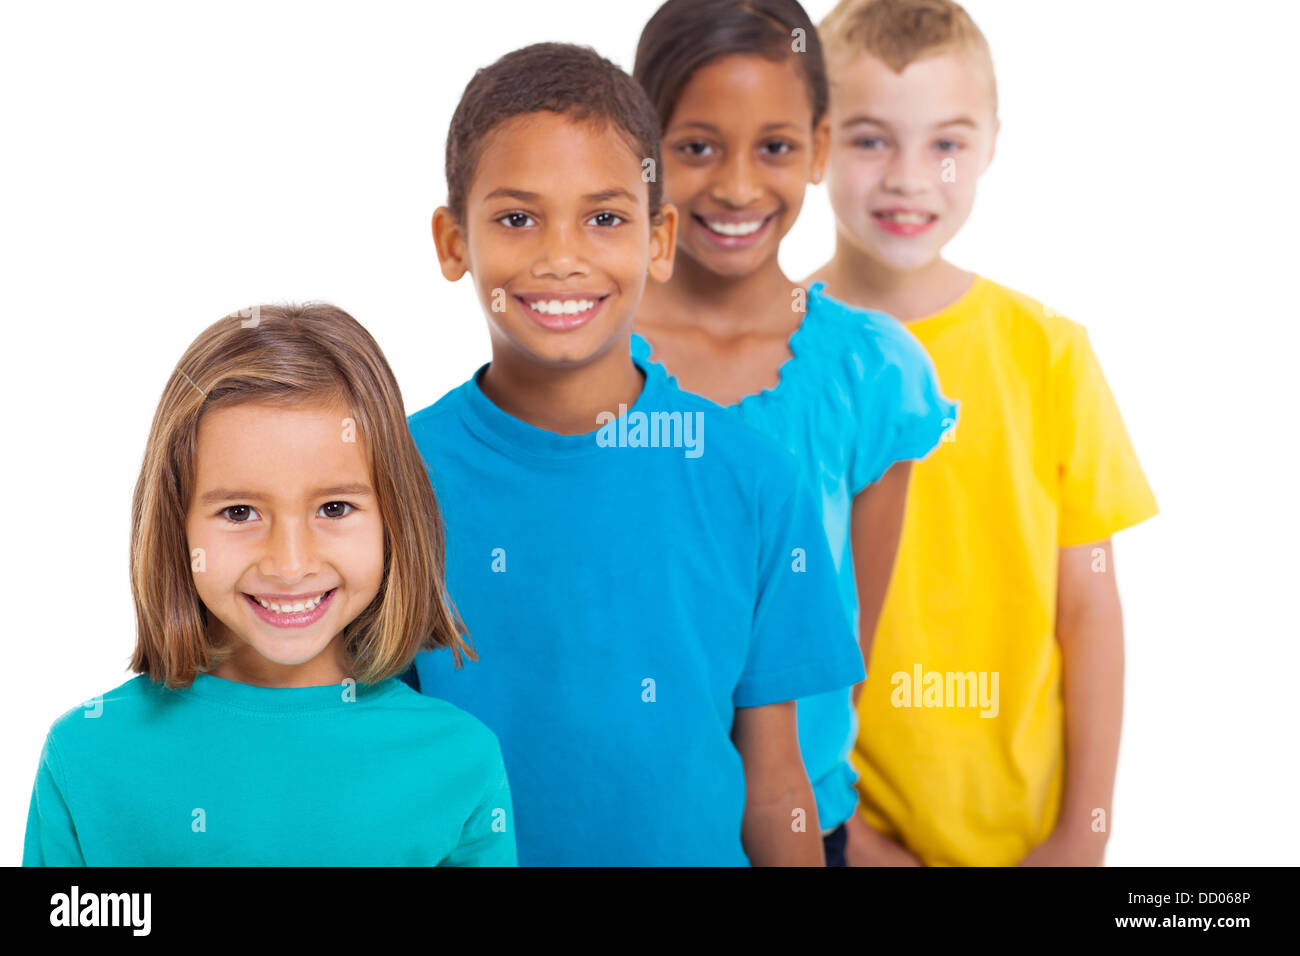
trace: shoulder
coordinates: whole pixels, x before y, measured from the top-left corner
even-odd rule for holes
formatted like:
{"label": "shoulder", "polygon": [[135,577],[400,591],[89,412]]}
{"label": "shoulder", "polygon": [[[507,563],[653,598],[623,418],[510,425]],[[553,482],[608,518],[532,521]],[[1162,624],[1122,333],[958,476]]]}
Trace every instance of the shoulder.
{"label": "shoulder", "polygon": [[428,739],[436,741],[442,746],[451,746],[462,754],[477,755],[486,762],[493,763],[500,760],[500,746],[498,737],[479,718],[443,699],[417,691],[399,679],[393,678],[391,687],[380,703],[386,711],[385,720],[396,716],[430,735]]}
{"label": "shoulder", "polygon": [[915,438],[924,446],[932,423],[936,427],[935,440],[943,429],[943,422],[955,418],[956,405],[943,396],[935,362],[920,340],[899,320],[884,312],[852,306],[824,294],[821,284],[816,282],[810,290],[806,336],[798,342],[801,360],[806,358],[819,390],[829,389],[841,396],[846,407],[853,409],[859,421],[868,420],[867,427],[882,427],[891,422],[925,420],[926,426]]}
{"label": "shoulder", "polygon": [[815,282],[809,290],[807,318],[797,337],[801,355],[822,363],[840,367],[846,373],[859,380],[870,380],[889,370],[901,371],[904,376],[932,373],[933,364],[924,347],[904,323],[884,312],[853,306],[827,295],[822,282]]}
{"label": "shoulder", "polygon": [[1055,362],[1069,351],[1087,343],[1087,332],[1084,326],[1070,319],[1049,305],[1025,293],[983,277],[984,293],[989,302],[988,309],[998,317],[1001,332],[1018,340],[1029,341],[1040,345]]}
{"label": "shoulder", "polygon": [[148,717],[169,706],[176,695],[146,675],[139,675],[112,689],[90,698],[65,712],[52,723],[47,738],[63,751],[75,751],[87,747],[98,749],[105,747],[108,741],[127,736],[144,726]]}
{"label": "shoulder", "polygon": [[411,432],[418,442],[422,435],[440,434],[453,425],[458,419],[459,413],[466,401],[468,389],[473,388],[473,377],[466,382],[448,392],[436,402],[408,416],[407,423]]}

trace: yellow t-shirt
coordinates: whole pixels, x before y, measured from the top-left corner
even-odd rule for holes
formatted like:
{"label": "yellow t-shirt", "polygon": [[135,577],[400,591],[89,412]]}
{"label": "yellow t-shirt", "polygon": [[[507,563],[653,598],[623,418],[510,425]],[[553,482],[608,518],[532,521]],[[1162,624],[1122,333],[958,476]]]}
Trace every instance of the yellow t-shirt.
{"label": "yellow t-shirt", "polygon": [[1025,296],[977,275],[969,291],[945,311],[907,323],[935,361],[944,393],[960,402],[958,424],[933,453],[914,467],[898,560],[872,649],[868,678],[859,701],[860,732],[853,758],[865,819],[931,865],[1005,865],[1015,863],[1052,832],[1058,814],[1064,781],[1064,720],[1060,651],[1055,636],[1058,548],[1098,541],[1157,513],[1157,507],[1084,329]]}

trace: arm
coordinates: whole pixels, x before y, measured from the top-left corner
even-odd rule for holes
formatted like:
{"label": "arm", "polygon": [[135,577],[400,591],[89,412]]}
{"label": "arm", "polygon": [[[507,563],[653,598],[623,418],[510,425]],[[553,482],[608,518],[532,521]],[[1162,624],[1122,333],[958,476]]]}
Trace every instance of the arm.
{"label": "arm", "polygon": [[58,752],[53,740],[47,737],[33,790],[26,827],[22,866],[85,866],[86,864],[72,815],[64,796],[65,789]]}
{"label": "arm", "polygon": [[[912,461],[900,461],[891,466],[878,480],[858,493],[853,502],[851,524],[851,541],[859,605],[858,633],[864,668],[869,668],[871,646],[894,566],[900,541],[912,465]],[[853,690],[853,703],[857,702],[864,684],[857,684]]]}
{"label": "arm", "polygon": [[795,701],[736,709],[732,737],[744,764],[746,798],[742,829],[742,844],[753,866],[788,865],[825,866],[825,860],[814,796],[799,752]]}
{"label": "arm", "polygon": [[500,776],[500,782],[475,809],[462,831],[459,843],[439,866],[518,866],[512,802],[505,770],[498,755],[496,763]]}
{"label": "arm", "polygon": [[[871,648],[895,563],[901,536],[912,465],[910,459],[894,463],[875,483],[866,487],[855,497],[852,510],[851,537],[859,606],[858,634],[865,669],[869,668]],[[847,833],[846,860],[849,866],[921,866],[920,860],[897,842],[873,829],[860,813],[855,812],[846,823]],[[865,681],[855,686],[852,693],[855,707],[865,685]]]}
{"label": "arm", "polygon": [[1122,618],[1109,538],[1100,542],[1060,549],[1056,635],[1061,648],[1066,732],[1066,761],[1065,784],[1059,820],[1050,836],[1024,858],[1021,865],[1100,865],[1108,837],[1122,717],[1124,656]]}

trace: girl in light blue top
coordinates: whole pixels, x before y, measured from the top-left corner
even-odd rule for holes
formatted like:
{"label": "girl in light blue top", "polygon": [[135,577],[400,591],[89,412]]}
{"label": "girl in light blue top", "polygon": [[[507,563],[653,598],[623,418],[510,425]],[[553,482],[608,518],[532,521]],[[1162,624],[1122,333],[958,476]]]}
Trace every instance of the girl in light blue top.
{"label": "girl in light blue top", "polygon": [[[795,451],[818,498],[839,577],[845,612],[855,622],[866,661],[898,546],[912,460],[927,456],[957,419],[957,405],[942,396],[931,359],[908,330],[889,315],[852,308],[785,276],[778,262],[779,243],[797,218],[808,182],[819,182],[828,157],[827,81],[815,27],[795,0],[668,0],[648,22],[639,41],[634,72],[659,113],[664,131],[662,185],[679,216],[676,263],[670,281],[648,285],[636,320],[631,349],[638,358],[660,363],[682,388],[710,398]],[[798,700],[800,746],[817,801],[829,865],[844,865],[847,822],[856,809],[855,773],[849,760],[857,730],[852,692],[847,689]]]}
{"label": "girl in light blue top", "polygon": [[443,527],[431,483],[408,430],[401,395],[378,345],[354,319],[332,306],[259,307],[214,323],[194,341],[167,382],[150,433],[132,507],[130,575],[137,616],[134,678],[59,717],[46,737],[30,804],[23,865],[72,866],[277,865],[515,865],[516,857],[511,801],[498,740],[478,719],[444,701],[421,695],[398,679],[419,650],[445,647],[471,655],[443,585]]}

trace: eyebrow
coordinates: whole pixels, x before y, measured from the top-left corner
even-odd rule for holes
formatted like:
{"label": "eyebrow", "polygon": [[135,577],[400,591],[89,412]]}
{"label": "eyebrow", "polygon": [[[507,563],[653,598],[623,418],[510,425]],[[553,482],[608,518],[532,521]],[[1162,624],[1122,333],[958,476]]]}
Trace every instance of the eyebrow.
{"label": "eyebrow", "polygon": [[[263,500],[265,496],[258,492],[244,490],[220,489],[215,489],[203,494],[199,500],[201,504],[207,504],[225,500]],[[351,483],[336,486],[318,489],[310,493],[308,497],[343,496],[341,495],[358,496],[371,495],[373,490],[365,483]]]}
{"label": "eyebrow", "polygon": [[[683,128],[699,128],[720,135],[722,131],[716,125],[702,121],[689,121],[674,125],[674,131]],[[785,128],[800,129],[799,125],[789,121],[775,121],[764,124],[760,129],[761,133]]]}
{"label": "eyebrow", "polygon": [[[858,114],[844,121],[840,126],[844,128],[861,124],[869,124],[888,128],[888,123],[865,114]],[[959,116],[952,119],[935,124],[933,128],[942,128],[955,125],[961,125],[973,128],[977,126],[974,120],[967,116]]]}
{"label": "eyebrow", "polygon": [[[485,202],[496,198],[511,198],[526,202],[536,202],[542,199],[541,194],[533,192],[502,187],[492,191],[484,197]],[[632,192],[620,187],[616,187],[597,192],[587,194],[582,197],[584,202],[601,202],[616,198],[624,198],[635,203],[638,199]]]}

